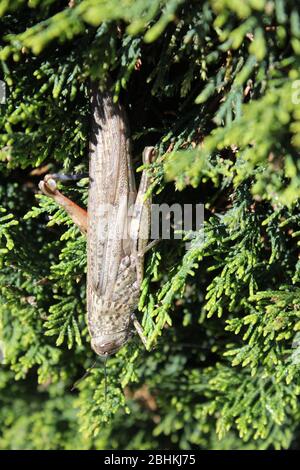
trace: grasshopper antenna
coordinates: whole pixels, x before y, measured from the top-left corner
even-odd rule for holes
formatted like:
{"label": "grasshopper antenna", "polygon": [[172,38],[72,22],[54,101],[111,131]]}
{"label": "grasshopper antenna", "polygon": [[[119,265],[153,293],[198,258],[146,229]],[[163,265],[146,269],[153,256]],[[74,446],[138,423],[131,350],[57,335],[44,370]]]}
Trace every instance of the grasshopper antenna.
{"label": "grasshopper antenna", "polygon": [[107,366],[108,354],[106,354],[104,361],[104,395],[105,401],[106,403],[107,393]]}
{"label": "grasshopper antenna", "polygon": [[97,360],[99,359],[96,359],[92,366],[87,369],[83,376],[74,383],[71,389],[71,392],[75,390],[78,386],[86,377],[90,375],[91,371],[95,366],[97,364]]}

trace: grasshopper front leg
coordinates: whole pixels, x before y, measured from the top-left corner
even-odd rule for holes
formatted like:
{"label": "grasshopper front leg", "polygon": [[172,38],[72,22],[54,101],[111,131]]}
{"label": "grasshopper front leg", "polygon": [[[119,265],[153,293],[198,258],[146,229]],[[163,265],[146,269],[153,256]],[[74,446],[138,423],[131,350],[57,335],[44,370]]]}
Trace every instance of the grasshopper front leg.
{"label": "grasshopper front leg", "polygon": [[143,329],[141,325],[137,319],[135,314],[133,313],[131,317],[133,325],[135,328],[145,348],[147,349],[147,339],[145,335],[144,334]]}
{"label": "grasshopper front leg", "polygon": [[40,190],[46,195],[51,198],[67,212],[73,221],[79,228],[82,233],[86,235],[87,233],[87,228],[88,224],[87,219],[87,211],[82,208],[61,193],[57,188],[55,179],[54,175],[49,174],[44,177],[44,180],[40,181],[39,186]]}

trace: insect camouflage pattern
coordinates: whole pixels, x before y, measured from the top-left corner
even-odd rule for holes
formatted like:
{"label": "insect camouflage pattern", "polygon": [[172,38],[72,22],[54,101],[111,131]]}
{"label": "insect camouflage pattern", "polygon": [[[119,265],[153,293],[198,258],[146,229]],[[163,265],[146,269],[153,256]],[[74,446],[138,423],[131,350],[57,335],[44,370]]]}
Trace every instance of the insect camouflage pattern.
{"label": "insect camouflage pattern", "polygon": [[[145,169],[143,172],[138,193],[136,188],[130,150],[130,138],[125,113],[120,104],[114,103],[110,92],[100,92],[95,82],[91,89],[91,102],[92,118],[89,148],[89,178],[88,213],[79,207],[57,190],[54,175],[46,175],[39,187],[47,195],[51,197],[66,210],[83,233],[87,233],[87,317],[92,349],[100,356],[107,356],[119,350],[130,338],[134,326],[145,344],[142,329],[135,316],[134,312],[137,307],[143,275],[143,266],[144,254],[149,247],[148,242],[150,222],[151,198],[144,199],[149,185],[149,178]],[[154,153],[153,147],[146,147],[143,154],[143,164],[150,163]]]}

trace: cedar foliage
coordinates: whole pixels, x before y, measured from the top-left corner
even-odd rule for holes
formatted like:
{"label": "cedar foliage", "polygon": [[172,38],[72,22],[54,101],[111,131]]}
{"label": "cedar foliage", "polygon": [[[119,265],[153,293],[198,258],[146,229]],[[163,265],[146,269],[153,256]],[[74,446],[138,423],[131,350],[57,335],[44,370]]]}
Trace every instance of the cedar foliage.
{"label": "cedar foliage", "polygon": [[[6,103],[0,105],[1,179],[0,246],[0,342],[3,358],[0,375],[0,449],[151,449],[155,448],[256,449],[297,447],[299,436],[299,355],[300,306],[299,215],[300,168],[298,159],[300,122],[299,91],[300,20],[296,0],[189,0],[87,0],[64,2],[56,0],[1,0],[1,78],[6,82]],[[151,351],[146,352],[136,337],[108,362],[108,392],[104,397],[104,370],[100,363],[73,393],[70,387],[93,361],[85,319],[85,240],[60,207],[37,191],[37,184],[45,172],[81,172],[86,170],[89,123],[89,78],[103,81],[108,74],[113,80],[114,99],[123,101],[129,116],[135,161],[140,165],[143,146],[155,144],[160,156],[152,166],[154,202],[205,203],[205,236],[195,232],[187,250],[184,240],[162,241],[147,257],[146,270],[139,308]],[[62,191],[82,205],[86,205],[88,180],[84,179],[77,184],[65,184]]]}

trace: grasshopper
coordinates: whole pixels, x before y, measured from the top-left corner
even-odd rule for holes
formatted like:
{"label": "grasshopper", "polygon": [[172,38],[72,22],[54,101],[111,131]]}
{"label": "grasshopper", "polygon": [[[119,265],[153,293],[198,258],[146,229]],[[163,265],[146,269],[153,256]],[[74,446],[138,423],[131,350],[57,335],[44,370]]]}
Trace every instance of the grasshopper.
{"label": "grasshopper", "polygon": [[[149,186],[149,177],[146,170],[143,170],[138,192],[136,188],[130,149],[130,140],[125,112],[119,103],[114,103],[110,91],[101,92],[94,82],[91,87],[91,132],[89,144],[89,176],[88,211],[84,210],[62,194],[57,188],[56,179],[50,173],[38,184],[43,193],[52,198],[68,213],[74,222],[87,237],[87,319],[92,348],[97,355],[106,357],[118,351],[130,339],[134,326],[146,347],[146,341],[142,329],[134,313],[138,304],[143,273],[144,255],[154,243],[148,244],[151,210],[151,198],[144,199]],[[153,147],[145,147],[143,154],[143,164],[150,164],[155,154]]]}

